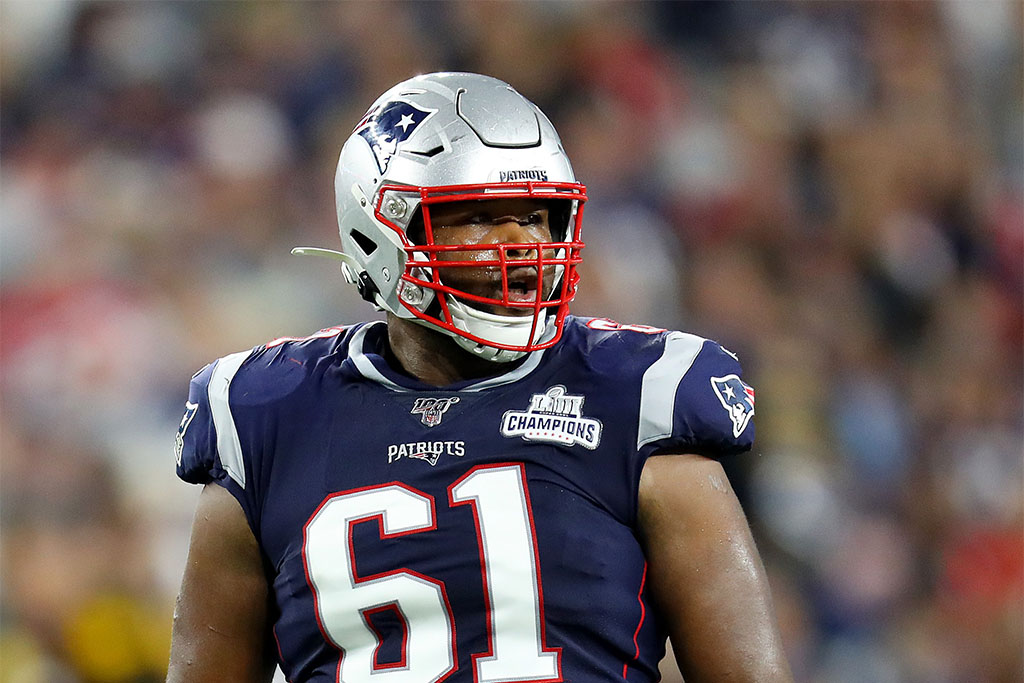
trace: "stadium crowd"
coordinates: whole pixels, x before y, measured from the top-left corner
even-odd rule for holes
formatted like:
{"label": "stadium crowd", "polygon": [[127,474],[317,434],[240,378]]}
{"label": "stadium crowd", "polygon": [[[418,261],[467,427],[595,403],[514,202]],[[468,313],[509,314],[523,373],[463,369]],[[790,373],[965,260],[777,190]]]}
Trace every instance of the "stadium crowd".
{"label": "stadium crowd", "polygon": [[588,190],[582,287],[573,312],[680,329],[717,339],[738,353],[759,398],[755,452],[727,463],[766,561],[792,667],[799,682],[1001,683],[1021,680],[1024,583],[1022,340],[1024,269],[1021,6],[1015,2],[747,3],[488,2],[188,3],[0,2],[0,267],[1,517],[0,681],[121,682],[163,679],[174,604],[197,490],[174,477],[173,440],[191,374],[214,358],[270,340],[364,318],[366,311],[331,264],[289,256],[292,245],[337,246],[332,179],[340,145],[378,92],[412,74],[437,70],[477,70],[509,81],[551,115]]}

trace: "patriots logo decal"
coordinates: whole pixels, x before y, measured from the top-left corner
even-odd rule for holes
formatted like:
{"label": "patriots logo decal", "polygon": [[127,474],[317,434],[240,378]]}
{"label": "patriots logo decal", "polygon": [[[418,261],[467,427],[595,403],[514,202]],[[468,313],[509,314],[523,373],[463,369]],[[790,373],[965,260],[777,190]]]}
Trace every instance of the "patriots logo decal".
{"label": "patriots logo decal", "polygon": [[733,435],[738,438],[746,428],[754,414],[755,393],[752,387],[743,382],[737,375],[731,374],[723,377],[712,377],[710,381],[715,393],[723,406],[728,412],[733,424]]}
{"label": "patriots logo decal", "polygon": [[379,171],[383,175],[386,171],[399,145],[409,138],[413,133],[435,111],[422,109],[408,102],[395,100],[372,109],[357,126],[355,131],[366,140],[374,154]]}

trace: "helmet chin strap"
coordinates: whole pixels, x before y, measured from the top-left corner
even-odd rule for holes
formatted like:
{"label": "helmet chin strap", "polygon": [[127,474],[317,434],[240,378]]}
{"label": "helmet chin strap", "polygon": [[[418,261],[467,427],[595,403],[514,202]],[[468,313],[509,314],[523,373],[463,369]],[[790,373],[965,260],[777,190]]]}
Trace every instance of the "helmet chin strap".
{"label": "helmet chin strap", "polygon": [[[494,342],[511,345],[522,346],[539,341],[548,329],[547,311],[542,309],[539,313],[532,340],[529,333],[533,325],[534,316],[512,316],[487,313],[468,306],[449,297],[448,305],[454,326],[459,329],[475,336]],[[528,352],[503,349],[479,343],[454,333],[448,332],[459,346],[473,355],[488,361],[503,363],[518,360]]]}

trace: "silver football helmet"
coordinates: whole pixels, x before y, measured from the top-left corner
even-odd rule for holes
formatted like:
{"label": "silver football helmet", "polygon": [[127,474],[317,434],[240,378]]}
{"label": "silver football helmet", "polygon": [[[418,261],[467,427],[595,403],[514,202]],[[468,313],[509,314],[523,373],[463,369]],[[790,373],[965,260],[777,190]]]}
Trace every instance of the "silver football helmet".
{"label": "silver football helmet", "polygon": [[[586,199],[585,186],[576,182],[569,160],[551,123],[538,108],[502,80],[470,73],[437,73],[415,77],[391,88],[373,104],[343,146],[335,179],[336,205],[343,252],[301,248],[296,253],[322,253],[341,259],[344,277],[380,309],[451,335],[462,348],[484,359],[501,362],[514,360],[529,352],[551,346],[558,340],[578,283],[576,267],[580,260],[582,206]],[[430,211],[439,203],[527,197],[547,202],[551,209],[551,242],[523,244],[443,245],[434,243]],[[486,269],[500,285],[490,297],[473,294],[454,287],[444,276],[455,268]],[[510,293],[511,270],[537,278],[532,299]]]}

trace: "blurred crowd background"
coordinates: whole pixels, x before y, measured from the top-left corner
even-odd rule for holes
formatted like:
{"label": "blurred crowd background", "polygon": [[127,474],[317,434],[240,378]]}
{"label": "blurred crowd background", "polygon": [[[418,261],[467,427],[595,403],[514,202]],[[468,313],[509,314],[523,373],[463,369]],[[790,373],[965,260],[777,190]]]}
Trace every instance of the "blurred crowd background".
{"label": "blurred crowd background", "polygon": [[[332,181],[340,145],[380,91],[413,74],[437,70],[477,70],[508,80],[550,114],[588,191],[582,288],[574,312],[686,330],[719,340],[739,354],[759,398],[755,451],[727,464],[765,557],[790,659],[799,682],[998,683],[1023,680],[1022,299],[1024,247],[1022,65],[1022,5],[1016,2],[486,2],[203,3],[3,1],[0,5],[0,306],[0,465],[0,680],[115,683],[163,680],[171,620],[197,490],[174,478],[173,442],[191,374],[214,358],[270,340],[372,316],[330,262],[289,256],[292,245],[337,246]],[[666,681],[682,680],[666,663]]]}

